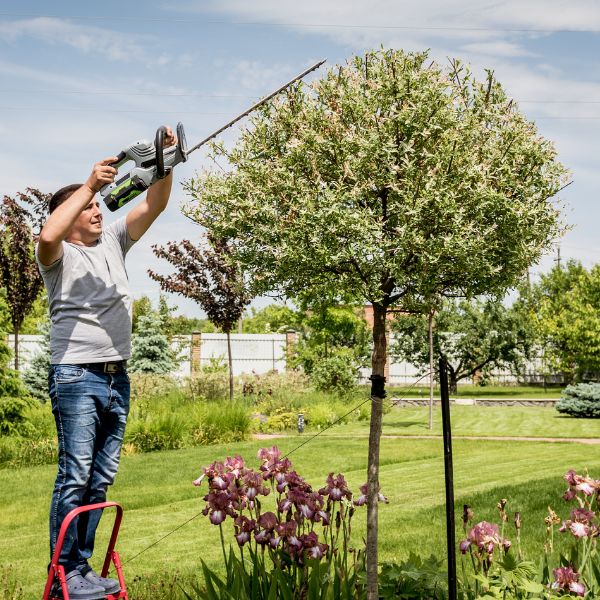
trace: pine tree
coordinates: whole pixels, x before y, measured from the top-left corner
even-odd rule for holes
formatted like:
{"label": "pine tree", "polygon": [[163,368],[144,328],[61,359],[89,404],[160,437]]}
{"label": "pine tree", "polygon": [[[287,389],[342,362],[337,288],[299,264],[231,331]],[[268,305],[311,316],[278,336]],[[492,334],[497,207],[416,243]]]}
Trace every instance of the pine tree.
{"label": "pine tree", "polygon": [[50,344],[50,322],[46,321],[40,328],[40,334],[43,335],[38,353],[32,359],[28,368],[23,375],[23,380],[27,388],[31,395],[43,402],[47,400],[48,380],[48,373],[51,359]]}
{"label": "pine tree", "polygon": [[137,333],[132,336],[132,354],[128,369],[133,372],[160,374],[166,374],[172,371],[175,365],[174,357],[167,337],[161,330],[161,317],[154,312],[139,316],[137,327]]}

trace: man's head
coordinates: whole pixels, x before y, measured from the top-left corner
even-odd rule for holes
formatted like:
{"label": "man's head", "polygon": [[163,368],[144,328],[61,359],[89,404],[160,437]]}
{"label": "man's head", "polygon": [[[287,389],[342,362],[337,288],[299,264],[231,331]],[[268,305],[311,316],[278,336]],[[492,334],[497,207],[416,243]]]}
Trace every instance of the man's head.
{"label": "man's head", "polygon": [[[66,241],[87,245],[92,244],[97,241],[102,233],[102,214],[100,210],[100,204],[94,197],[80,214],[66,237]],[[71,184],[60,189],[51,197],[48,208],[51,215],[60,205],[66,201],[78,190],[84,185],[82,184]]]}

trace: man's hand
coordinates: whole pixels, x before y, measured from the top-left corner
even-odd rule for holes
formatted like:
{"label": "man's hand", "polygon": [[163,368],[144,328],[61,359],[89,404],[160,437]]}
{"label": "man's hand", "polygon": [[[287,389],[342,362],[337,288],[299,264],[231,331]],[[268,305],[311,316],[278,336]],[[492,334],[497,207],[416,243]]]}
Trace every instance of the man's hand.
{"label": "man's hand", "polygon": [[105,185],[113,182],[117,173],[117,169],[109,165],[117,161],[119,157],[113,156],[104,159],[94,165],[92,172],[84,185],[95,194]]}
{"label": "man's hand", "polygon": [[166,127],[166,132],[164,137],[163,146],[164,148],[176,145],[178,140],[176,136],[171,127],[167,126]]}
{"label": "man's hand", "polygon": [[[157,181],[150,186],[145,198],[129,211],[126,217],[126,223],[129,234],[133,240],[137,240],[143,235],[158,216],[166,207],[170,196],[173,178],[172,170],[164,178]],[[165,125],[165,133],[163,141],[163,147],[169,147],[177,144],[177,138],[171,127]]]}

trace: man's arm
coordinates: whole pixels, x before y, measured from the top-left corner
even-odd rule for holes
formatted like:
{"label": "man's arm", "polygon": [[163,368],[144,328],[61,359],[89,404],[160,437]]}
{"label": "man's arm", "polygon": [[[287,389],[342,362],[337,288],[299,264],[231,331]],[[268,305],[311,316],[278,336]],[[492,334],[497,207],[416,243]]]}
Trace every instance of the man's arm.
{"label": "man's arm", "polygon": [[113,156],[105,159],[94,165],[92,172],[86,182],[67,199],[54,210],[41,230],[38,248],[38,257],[43,265],[49,266],[62,257],[62,243],[67,237],[78,217],[89,204],[102,186],[113,181],[117,172],[115,168],[108,165],[118,159]]}
{"label": "man's arm", "polygon": [[[172,171],[165,178],[154,183],[148,190],[145,199],[138,203],[134,208],[130,210],[126,217],[126,224],[129,235],[135,241],[139,240],[166,207],[170,196],[172,185]],[[165,148],[177,144],[177,139],[171,128],[167,127],[164,143]]]}

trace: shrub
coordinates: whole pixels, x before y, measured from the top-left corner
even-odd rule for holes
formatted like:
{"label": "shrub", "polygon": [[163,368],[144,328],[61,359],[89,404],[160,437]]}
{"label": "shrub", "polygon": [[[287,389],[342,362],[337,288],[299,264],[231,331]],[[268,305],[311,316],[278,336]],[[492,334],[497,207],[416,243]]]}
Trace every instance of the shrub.
{"label": "shrub", "polygon": [[557,403],[555,407],[558,412],[570,415],[576,417],[600,418],[600,383],[580,383],[580,384],[569,386],[563,391],[563,395]]}
{"label": "shrub", "polygon": [[348,349],[339,349],[333,353],[326,357],[322,357],[314,363],[310,375],[310,379],[316,389],[326,391],[332,391],[341,395],[345,395],[353,391],[357,384],[358,372],[358,365],[352,351]]}
{"label": "shrub", "polygon": [[186,388],[192,401],[203,399],[211,401],[224,400],[229,401],[229,380],[227,372],[219,372],[201,371],[200,373],[186,379],[187,384]]}
{"label": "shrub", "polygon": [[58,455],[58,448],[56,439],[30,439],[15,436],[0,438],[0,468],[17,468],[56,463]]}
{"label": "shrub", "polygon": [[179,387],[175,379],[168,375],[135,372],[129,374],[130,380],[130,385],[131,401],[136,402],[141,400],[150,401],[170,395],[179,392]]}
{"label": "shrub", "polygon": [[185,443],[186,429],[186,425],[179,415],[167,414],[144,420],[135,421],[130,425],[126,431],[124,442],[131,445],[136,451],[143,452],[177,449],[184,447]]}
{"label": "shrub", "polygon": [[202,409],[197,424],[192,431],[192,440],[195,445],[202,445],[242,441],[248,437],[251,427],[251,421],[246,407],[239,403],[226,401],[226,403],[210,403]]}
{"label": "shrub", "polygon": [[29,424],[26,418],[26,414],[27,410],[30,406],[30,402],[28,399],[8,396],[0,397],[0,433],[6,435],[11,435],[25,433],[28,428]]}
{"label": "shrub", "polygon": [[259,403],[274,397],[279,399],[283,396],[289,398],[290,394],[296,394],[308,391],[309,381],[307,377],[301,372],[292,370],[281,373],[273,371],[263,374],[244,374],[239,377],[242,384],[242,395],[255,403]]}
{"label": "shrub", "polygon": [[258,430],[265,433],[269,433],[275,431],[285,431],[296,427],[297,423],[297,412],[292,412],[284,408],[277,408],[263,421],[258,424]]}

